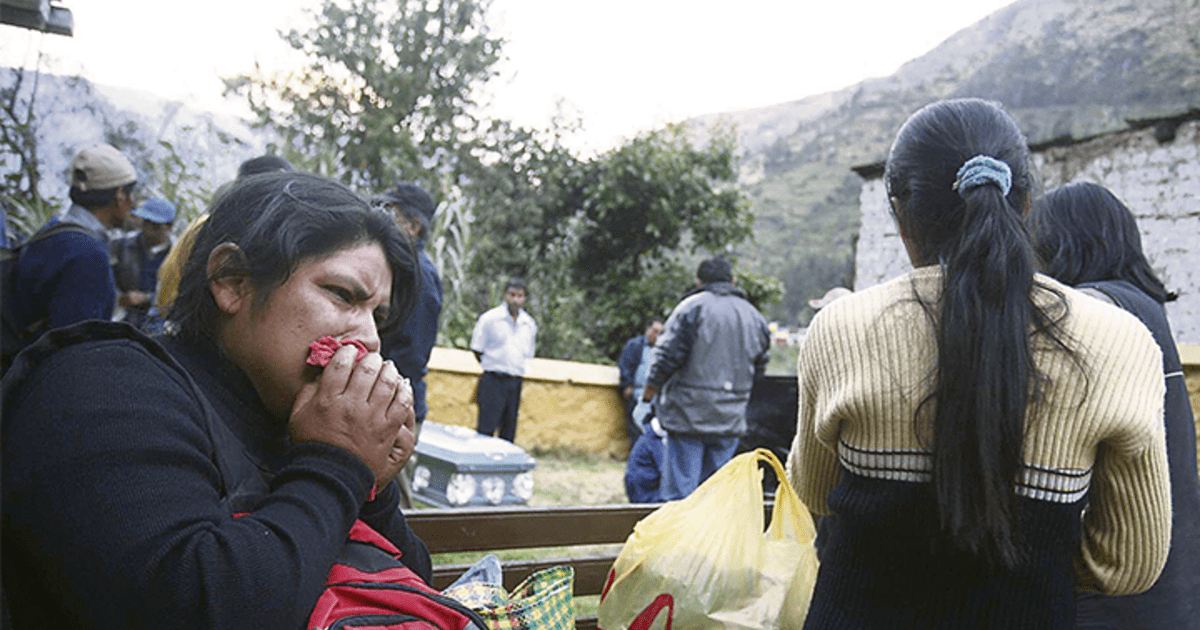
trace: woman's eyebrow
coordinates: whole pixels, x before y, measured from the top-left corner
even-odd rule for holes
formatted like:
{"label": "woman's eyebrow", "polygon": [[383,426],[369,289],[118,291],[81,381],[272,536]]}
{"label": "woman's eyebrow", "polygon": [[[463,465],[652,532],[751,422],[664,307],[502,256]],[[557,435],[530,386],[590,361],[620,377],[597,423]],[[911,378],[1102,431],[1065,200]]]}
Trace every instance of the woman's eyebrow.
{"label": "woman's eyebrow", "polygon": [[362,301],[368,299],[370,295],[362,283],[349,275],[333,273],[330,278],[332,281],[344,284],[349,288],[356,300]]}

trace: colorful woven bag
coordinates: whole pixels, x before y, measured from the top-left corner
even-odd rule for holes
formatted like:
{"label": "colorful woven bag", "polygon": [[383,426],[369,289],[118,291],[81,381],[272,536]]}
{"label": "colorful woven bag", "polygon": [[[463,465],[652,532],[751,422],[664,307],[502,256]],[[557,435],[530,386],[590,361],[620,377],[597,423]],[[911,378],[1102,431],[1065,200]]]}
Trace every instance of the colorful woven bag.
{"label": "colorful woven bag", "polygon": [[477,613],[485,622],[489,630],[572,630],[574,625],[573,587],[574,568],[562,564],[533,573],[510,593],[506,593],[501,585],[482,582],[470,582],[452,586],[443,591],[443,595],[456,599]]}

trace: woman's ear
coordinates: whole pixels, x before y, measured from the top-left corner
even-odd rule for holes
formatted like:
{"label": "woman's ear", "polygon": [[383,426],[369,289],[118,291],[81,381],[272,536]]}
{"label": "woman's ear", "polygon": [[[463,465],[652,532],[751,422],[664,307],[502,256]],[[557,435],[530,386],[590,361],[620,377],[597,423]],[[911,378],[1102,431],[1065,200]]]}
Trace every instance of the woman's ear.
{"label": "woman's ear", "polygon": [[209,280],[210,290],[219,309],[226,315],[234,315],[248,303],[251,293],[249,280],[246,274],[246,260],[244,252],[235,243],[225,242],[214,248],[207,261],[206,276]]}

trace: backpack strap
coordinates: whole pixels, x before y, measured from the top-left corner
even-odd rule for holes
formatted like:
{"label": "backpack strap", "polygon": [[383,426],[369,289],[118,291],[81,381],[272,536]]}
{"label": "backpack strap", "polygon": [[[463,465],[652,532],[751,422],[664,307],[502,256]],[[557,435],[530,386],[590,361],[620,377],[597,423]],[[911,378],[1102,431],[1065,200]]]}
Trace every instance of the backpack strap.
{"label": "backpack strap", "polygon": [[23,326],[19,324],[16,308],[13,303],[13,297],[21,293],[17,276],[16,263],[27,246],[55,235],[70,232],[83,233],[93,237],[94,232],[83,225],[68,221],[59,221],[44,226],[24,241],[0,250],[0,261],[3,265],[3,289],[4,299],[0,319],[3,338],[2,358],[0,358],[0,375],[5,374],[11,362],[17,353],[35,340],[47,327],[47,317],[40,318]]}
{"label": "backpack strap", "polygon": [[6,257],[12,258],[28,245],[45,239],[51,236],[68,232],[75,232],[95,236],[95,232],[88,227],[72,221],[62,220],[52,223],[48,223],[40,228],[30,236],[22,241],[11,244],[5,248]]}

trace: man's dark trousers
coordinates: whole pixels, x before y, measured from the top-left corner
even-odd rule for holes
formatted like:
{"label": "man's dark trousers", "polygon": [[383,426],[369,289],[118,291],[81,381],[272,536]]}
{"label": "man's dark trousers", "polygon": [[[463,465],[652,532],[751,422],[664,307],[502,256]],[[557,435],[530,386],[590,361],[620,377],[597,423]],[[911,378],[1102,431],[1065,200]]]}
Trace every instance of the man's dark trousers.
{"label": "man's dark trousers", "polygon": [[522,382],[522,377],[498,372],[488,371],[481,375],[478,386],[477,399],[479,410],[477,432],[487,435],[494,435],[498,426],[500,438],[513,442],[515,437]]}

